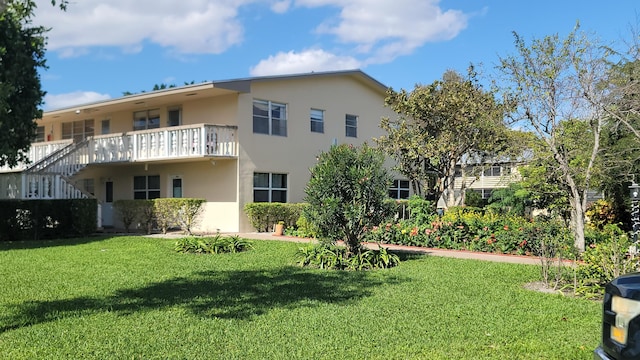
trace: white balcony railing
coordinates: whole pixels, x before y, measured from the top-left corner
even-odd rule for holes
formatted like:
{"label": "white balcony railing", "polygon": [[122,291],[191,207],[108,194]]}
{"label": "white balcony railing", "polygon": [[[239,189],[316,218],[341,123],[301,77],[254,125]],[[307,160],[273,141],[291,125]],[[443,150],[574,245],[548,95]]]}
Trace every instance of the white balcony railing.
{"label": "white balcony railing", "polygon": [[211,156],[224,157],[237,157],[236,132],[236,126],[203,125],[173,127],[140,131],[131,133],[96,136],[89,142],[90,156],[90,163],[101,163],[157,160],[177,158]]}

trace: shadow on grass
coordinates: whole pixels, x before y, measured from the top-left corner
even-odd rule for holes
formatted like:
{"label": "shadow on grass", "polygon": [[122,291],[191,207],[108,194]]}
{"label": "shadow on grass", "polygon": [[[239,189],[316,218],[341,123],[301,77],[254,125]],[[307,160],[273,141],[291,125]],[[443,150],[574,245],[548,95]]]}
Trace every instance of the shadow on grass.
{"label": "shadow on grass", "polygon": [[72,246],[85,244],[107,240],[114,237],[114,235],[109,235],[97,234],[92,236],[73,238],[52,239],[34,240],[1,241],[0,242],[0,251],[17,250],[33,249],[66,246]]}
{"label": "shadow on grass", "polygon": [[86,316],[101,312],[114,312],[122,316],[140,312],[175,307],[181,307],[199,316],[213,318],[248,319],[265,313],[274,308],[312,307],[320,303],[348,303],[369,296],[374,287],[401,281],[397,279],[384,279],[369,272],[325,271],[311,271],[295,267],[286,267],[273,270],[202,272],[186,278],[178,278],[152,284],[141,288],[120,290],[111,296],[102,298],[85,297],[48,301],[34,301],[10,306],[0,317],[0,333],[32,325],[74,316]]}

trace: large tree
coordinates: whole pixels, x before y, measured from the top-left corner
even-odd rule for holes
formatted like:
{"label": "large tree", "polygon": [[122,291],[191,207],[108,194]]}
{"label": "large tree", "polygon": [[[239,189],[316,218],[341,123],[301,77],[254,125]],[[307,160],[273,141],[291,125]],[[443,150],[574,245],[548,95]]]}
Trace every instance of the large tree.
{"label": "large tree", "polygon": [[[532,131],[542,141],[546,148],[543,154],[549,154],[547,160],[553,165],[550,170],[556,171],[565,190],[569,204],[570,220],[576,248],[583,251],[585,246],[584,229],[587,198],[600,149],[601,134],[605,119],[600,106],[610,93],[605,85],[609,83],[608,75],[607,50],[597,44],[575,28],[564,40],[555,35],[533,40],[529,46],[518,34],[514,33],[517,54],[501,58],[499,70],[504,77],[499,83],[507,97],[515,106],[511,116],[513,122]],[[580,133],[567,134],[568,131]],[[581,142],[579,147],[576,141]]]}
{"label": "large tree", "polygon": [[[0,0],[0,166],[6,165],[15,166],[19,162],[27,160],[27,151],[35,137],[36,129],[35,119],[41,118],[41,111],[40,107],[45,93],[42,89],[38,70],[45,67],[46,28],[32,25],[32,20],[36,6],[35,2],[31,0]],[[65,9],[66,1],[58,2],[61,8]],[[53,0],[51,4],[55,5],[57,1]]]}
{"label": "large tree", "polygon": [[471,67],[466,78],[453,71],[447,71],[442,79],[425,86],[417,85],[412,92],[389,90],[384,103],[399,115],[397,119],[382,118],[381,126],[388,134],[376,139],[378,145],[398,163],[396,170],[405,176],[410,180],[415,193],[424,197],[443,198],[447,206],[460,205],[463,199],[465,190],[454,192],[456,165],[468,163],[463,158],[472,159],[483,164],[487,159],[493,159],[505,146],[508,132],[503,122],[504,116],[504,107],[496,101],[493,93],[484,89],[478,82],[476,73]]}

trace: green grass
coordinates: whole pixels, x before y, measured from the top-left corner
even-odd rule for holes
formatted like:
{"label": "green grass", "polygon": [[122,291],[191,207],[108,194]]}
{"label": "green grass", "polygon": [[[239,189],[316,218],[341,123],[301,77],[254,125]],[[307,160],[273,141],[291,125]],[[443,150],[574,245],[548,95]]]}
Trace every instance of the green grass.
{"label": "green grass", "polygon": [[302,269],[294,266],[294,253],[300,244],[268,241],[255,241],[253,250],[237,254],[199,255],[175,253],[173,240],[132,237],[115,237],[35,243],[0,244],[0,359],[453,359],[588,359],[599,341],[601,305],[597,302],[523,290],[523,284],[539,279],[538,268],[534,266],[495,263],[424,256],[407,259],[398,268],[365,272],[346,272]]}

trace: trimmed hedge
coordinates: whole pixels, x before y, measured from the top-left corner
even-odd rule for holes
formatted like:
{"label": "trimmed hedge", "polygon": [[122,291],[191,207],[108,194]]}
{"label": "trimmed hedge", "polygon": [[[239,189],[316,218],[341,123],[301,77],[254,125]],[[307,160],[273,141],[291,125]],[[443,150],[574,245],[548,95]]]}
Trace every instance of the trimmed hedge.
{"label": "trimmed hedge", "polygon": [[244,209],[249,219],[252,226],[259,232],[267,232],[271,230],[276,223],[282,221],[286,227],[294,227],[301,215],[303,209],[309,204],[303,203],[264,203],[249,203],[245,205]]}
{"label": "trimmed hedge", "polygon": [[192,229],[195,225],[198,217],[202,210],[202,206],[206,200],[197,198],[160,198],[151,200],[116,200],[113,206],[122,222],[126,232],[130,231],[132,225],[138,223],[147,233],[151,233],[153,228],[156,226],[165,234],[170,227],[179,227],[190,235]]}
{"label": "trimmed hedge", "polygon": [[62,199],[60,200],[0,200],[0,241],[31,240],[77,237],[85,236],[95,232],[97,227],[97,199]]}

